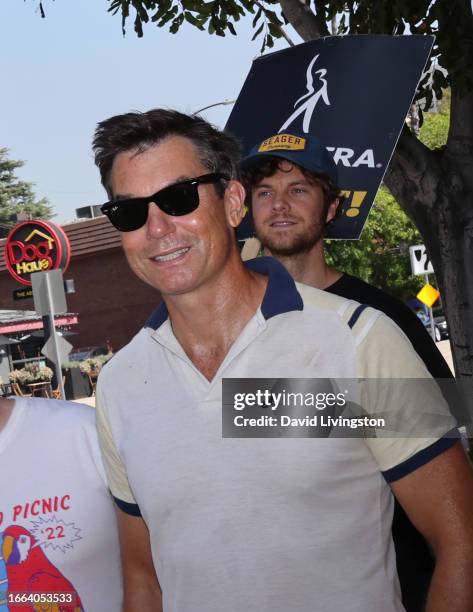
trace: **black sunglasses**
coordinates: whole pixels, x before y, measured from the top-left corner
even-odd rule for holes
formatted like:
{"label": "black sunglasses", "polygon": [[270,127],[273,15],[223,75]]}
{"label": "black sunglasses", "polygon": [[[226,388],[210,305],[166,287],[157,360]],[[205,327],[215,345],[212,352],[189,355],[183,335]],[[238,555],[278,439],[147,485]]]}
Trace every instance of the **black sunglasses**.
{"label": "black sunglasses", "polygon": [[220,173],[212,173],[169,185],[151,196],[146,197],[125,199],[107,202],[101,208],[102,213],[107,216],[115,228],[122,232],[134,231],[142,227],[147,222],[149,204],[154,203],[166,214],[174,216],[180,216],[188,214],[197,209],[199,205],[198,185],[202,184],[215,183],[221,180],[231,180],[227,175]]}

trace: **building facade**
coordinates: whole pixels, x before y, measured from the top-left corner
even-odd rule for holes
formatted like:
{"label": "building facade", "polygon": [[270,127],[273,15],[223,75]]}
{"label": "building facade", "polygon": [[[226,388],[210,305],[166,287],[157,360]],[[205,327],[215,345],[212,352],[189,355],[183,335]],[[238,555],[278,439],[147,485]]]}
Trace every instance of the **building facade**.
{"label": "building facade", "polygon": [[[91,346],[111,346],[115,352],[128,342],[140,328],[161,299],[158,292],[138,279],[131,271],[121,248],[120,233],[112,227],[107,218],[101,216],[93,219],[81,220],[61,226],[69,240],[71,247],[71,257],[69,266],[63,276],[74,281],[75,293],[66,294],[68,313],[71,318],[69,328],[74,333],[67,338],[76,349]],[[32,298],[15,300],[13,296],[14,291],[25,287],[14,280],[7,269],[4,254],[6,239],[0,241],[0,310],[11,310],[33,311],[34,307]],[[0,324],[0,334],[18,337],[18,333],[2,330]],[[21,315],[18,320],[21,327]],[[42,320],[38,316],[37,323]],[[29,320],[31,326],[31,314]]]}

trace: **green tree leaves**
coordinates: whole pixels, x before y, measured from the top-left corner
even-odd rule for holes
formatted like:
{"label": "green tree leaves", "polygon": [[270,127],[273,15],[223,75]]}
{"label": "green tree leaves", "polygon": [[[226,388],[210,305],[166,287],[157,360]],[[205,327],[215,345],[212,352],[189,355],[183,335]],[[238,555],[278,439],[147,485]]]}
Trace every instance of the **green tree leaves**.
{"label": "green tree leaves", "polygon": [[[360,239],[356,241],[326,241],[327,261],[338,269],[359,277],[404,300],[415,296],[424,283],[423,277],[412,277],[408,251],[409,246],[423,243],[423,239],[413,223],[402,210],[386,187],[381,186]],[[420,132],[420,140],[432,150],[439,150],[443,148],[447,140],[449,125],[449,107],[450,91],[445,91],[438,113],[425,113],[423,125]]]}
{"label": "green tree leaves", "polygon": [[[273,38],[278,38],[282,36],[280,28],[281,20],[271,6],[280,4],[275,0],[211,0],[207,1],[185,0],[107,0],[109,4],[108,11],[114,14],[120,13],[122,18],[122,30],[125,35],[128,19],[133,19],[134,29],[138,37],[142,37],[144,32],[144,26],[151,21],[158,27],[167,27],[171,33],[177,33],[185,22],[202,31],[219,36],[224,36],[228,33],[237,36],[236,23],[247,13],[255,14],[254,25],[256,32],[254,38],[263,33],[262,49],[273,46]],[[262,17],[262,23],[255,27]]]}
{"label": "green tree leaves", "polygon": [[404,300],[415,296],[423,284],[423,279],[411,275],[408,247],[415,244],[422,244],[422,238],[412,222],[402,210],[384,185],[379,192],[359,241],[327,241],[326,250],[328,262],[338,269],[359,277],[388,292]]}
{"label": "green tree leaves", "polygon": [[[320,24],[320,34],[328,33],[327,24],[331,23],[339,34],[383,33],[397,35],[410,33],[435,35],[437,41],[431,56],[449,71],[447,80],[440,71],[435,71],[433,83],[422,83],[417,96],[430,102],[432,86],[438,98],[441,90],[455,80],[456,86],[464,93],[473,90],[473,80],[471,68],[473,64],[473,21],[469,0],[375,0],[309,0],[303,5],[298,1],[278,0],[107,0],[111,14],[120,13],[122,18],[122,30],[125,35],[128,20],[133,18],[134,30],[142,38],[144,25],[151,22],[160,27],[168,27],[170,32],[177,33],[185,22],[203,31],[223,37],[228,33],[236,35],[236,24],[243,15],[253,14],[253,39],[262,37],[262,51],[273,46],[274,40],[284,35],[282,25],[294,21],[296,13],[304,12],[306,20],[316,16]],[[40,13],[44,16],[44,5],[39,2]]]}

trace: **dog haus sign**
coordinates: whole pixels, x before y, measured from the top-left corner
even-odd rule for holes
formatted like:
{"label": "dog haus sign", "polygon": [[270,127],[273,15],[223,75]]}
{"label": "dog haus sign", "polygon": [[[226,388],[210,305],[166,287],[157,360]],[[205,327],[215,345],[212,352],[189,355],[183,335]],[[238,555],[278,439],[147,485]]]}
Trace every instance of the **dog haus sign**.
{"label": "dog haus sign", "polygon": [[5,260],[8,271],[15,280],[24,285],[31,286],[30,273],[47,271],[57,269],[66,270],[70,261],[71,249],[67,236],[61,228],[49,222],[37,220],[29,220],[16,225],[8,234],[5,246]]}

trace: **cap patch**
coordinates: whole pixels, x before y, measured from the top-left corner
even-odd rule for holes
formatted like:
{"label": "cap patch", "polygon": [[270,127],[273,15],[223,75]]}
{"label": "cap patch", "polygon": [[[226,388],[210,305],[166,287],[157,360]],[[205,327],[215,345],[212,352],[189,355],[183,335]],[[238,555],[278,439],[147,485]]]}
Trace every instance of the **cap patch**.
{"label": "cap patch", "polygon": [[305,150],[306,146],[306,139],[288,134],[277,134],[263,141],[258,150],[258,152],[266,152],[276,150]]}

